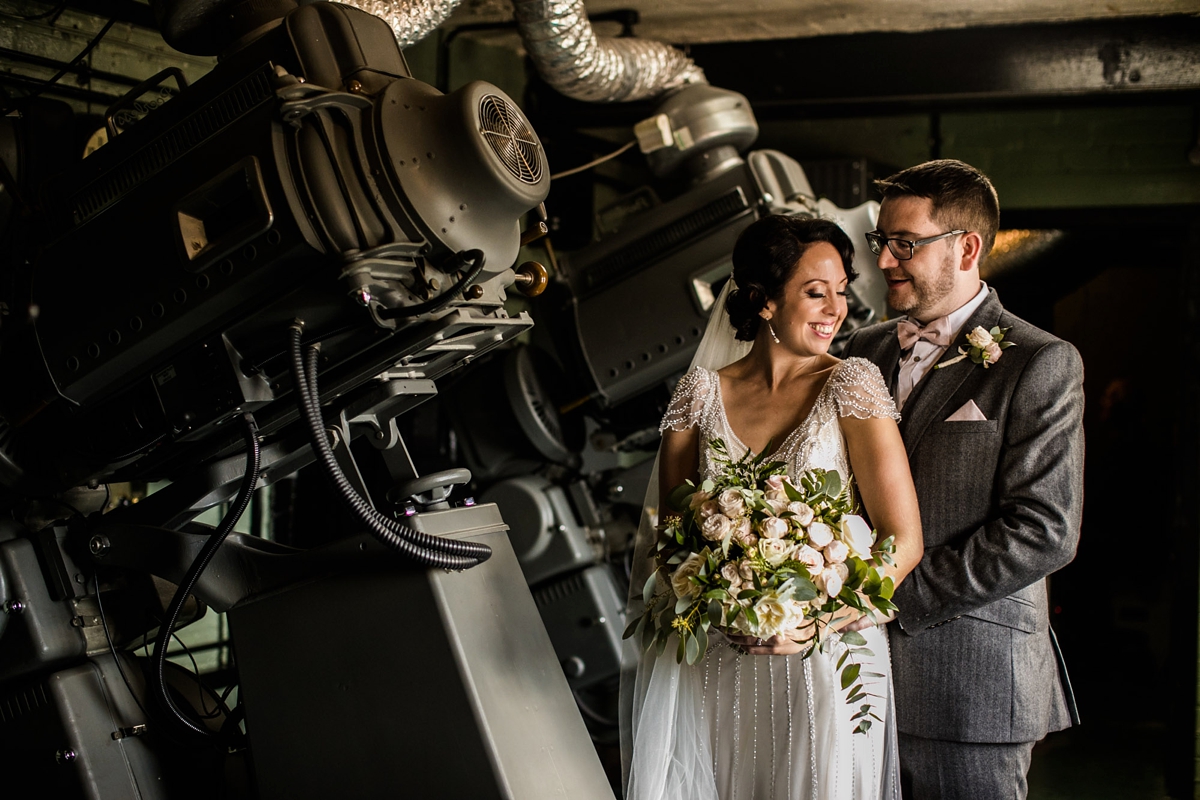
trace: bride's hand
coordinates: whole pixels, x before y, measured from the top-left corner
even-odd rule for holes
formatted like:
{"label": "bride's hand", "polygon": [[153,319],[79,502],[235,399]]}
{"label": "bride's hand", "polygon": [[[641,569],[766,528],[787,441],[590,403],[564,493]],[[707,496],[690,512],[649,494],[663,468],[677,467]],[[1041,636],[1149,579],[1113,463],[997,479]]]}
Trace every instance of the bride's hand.
{"label": "bride's hand", "polygon": [[885,625],[889,622],[896,618],[894,612],[885,616],[877,613],[874,619],[864,614],[859,614],[854,618],[849,621],[839,625],[837,628],[838,633],[849,631],[860,631],[872,627]]}
{"label": "bride's hand", "polygon": [[793,632],[795,638],[778,635],[767,638],[761,638],[745,635],[730,633],[725,634],[726,638],[746,652],[752,655],[787,655],[801,653],[808,649],[813,632],[812,627],[809,626]]}

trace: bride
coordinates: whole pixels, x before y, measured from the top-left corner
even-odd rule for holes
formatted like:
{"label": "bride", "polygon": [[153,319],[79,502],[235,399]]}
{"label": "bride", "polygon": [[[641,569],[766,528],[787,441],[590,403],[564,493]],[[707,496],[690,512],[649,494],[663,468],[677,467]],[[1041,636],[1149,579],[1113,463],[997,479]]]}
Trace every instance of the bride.
{"label": "bride", "polygon": [[[750,225],[740,236],[733,253],[735,291],[723,291],[725,315],[717,305],[693,369],[679,382],[664,420],[658,471],[658,498],[682,482],[715,474],[706,443],[722,437],[732,457],[771,448],[793,478],[812,468],[835,469],[852,481],[879,539],[895,536],[895,565],[889,573],[898,585],[922,557],[922,539],[917,502],[906,454],[896,423],[899,416],[877,367],[860,357],[840,361],[827,351],[847,312],[845,289],[853,277],[853,247],[847,235],[830,220],[768,216]],[[676,664],[672,645],[660,657],[644,652],[625,704],[630,723],[626,730],[627,800],[828,800],[900,797],[887,632],[856,612],[834,622],[837,628],[860,630],[873,654],[862,661],[865,686],[880,719],[864,734],[852,734],[858,704],[847,705],[836,668],[842,645],[801,658],[808,645],[778,637],[764,640],[730,634],[713,636],[705,656],[693,666]],[[636,545],[630,620],[640,613],[640,590],[650,573],[653,527],[644,521]],[[652,484],[645,517],[652,517],[655,500]]]}

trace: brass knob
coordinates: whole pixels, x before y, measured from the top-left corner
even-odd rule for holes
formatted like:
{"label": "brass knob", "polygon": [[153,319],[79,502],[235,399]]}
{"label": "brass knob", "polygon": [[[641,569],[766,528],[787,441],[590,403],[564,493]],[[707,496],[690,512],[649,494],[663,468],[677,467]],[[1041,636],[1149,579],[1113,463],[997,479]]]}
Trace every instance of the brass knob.
{"label": "brass knob", "polygon": [[541,294],[548,284],[548,272],[545,266],[535,261],[528,261],[521,264],[516,268],[514,284],[519,292],[528,297],[535,297]]}
{"label": "brass knob", "polygon": [[539,220],[521,235],[520,245],[525,246],[548,234],[549,230],[547,223]]}

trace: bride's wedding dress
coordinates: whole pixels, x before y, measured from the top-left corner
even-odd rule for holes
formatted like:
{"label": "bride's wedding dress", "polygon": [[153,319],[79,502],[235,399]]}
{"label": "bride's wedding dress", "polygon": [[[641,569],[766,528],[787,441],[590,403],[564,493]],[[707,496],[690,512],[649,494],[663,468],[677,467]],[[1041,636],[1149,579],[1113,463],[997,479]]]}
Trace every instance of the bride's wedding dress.
{"label": "bride's wedding dress", "polygon": [[[850,719],[863,703],[847,704],[836,665],[843,646],[808,657],[739,654],[719,633],[713,636],[704,658],[693,666],[675,664],[673,644],[659,657],[644,653],[633,697],[633,739],[627,799],[637,800],[899,800],[899,776],[887,633],[874,626],[861,632],[874,656],[861,658],[862,673],[875,673],[862,681],[879,720],[864,734],[851,733],[857,722]],[[864,359],[851,358],[836,366],[805,421],[786,438],[773,457],[786,463],[793,478],[814,467],[838,471],[845,480],[852,474],[838,417],[899,417],[877,367]],[[696,366],[679,383],[661,427],[679,431],[699,426],[702,478],[714,477],[715,466],[709,459],[707,442],[721,437],[735,459],[747,451],[727,421],[717,372]]]}

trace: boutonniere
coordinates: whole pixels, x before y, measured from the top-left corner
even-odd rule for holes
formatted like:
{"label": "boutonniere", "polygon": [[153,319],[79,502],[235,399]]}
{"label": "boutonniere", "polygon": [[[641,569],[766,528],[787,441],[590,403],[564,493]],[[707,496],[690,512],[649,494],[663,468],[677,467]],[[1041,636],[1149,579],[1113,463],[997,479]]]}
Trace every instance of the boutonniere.
{"label": "boutonniere", "polygon": [[981,364],[986,368],[998,361],[1004,349],[1015,346],[1015,342],[1005,341],[1005,335],[1010,328],[994,327],[989,331],[979,326],[968,333],[966,338],[970,349],[958,348],[959,356],[934,366],[934,369],[944,368],[968,358],[976,364]]}

